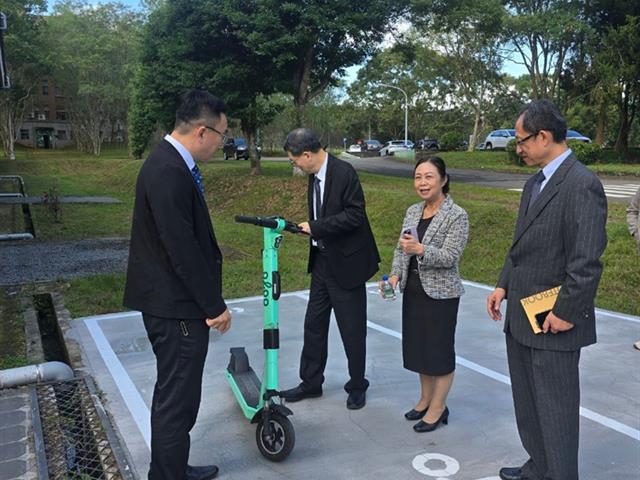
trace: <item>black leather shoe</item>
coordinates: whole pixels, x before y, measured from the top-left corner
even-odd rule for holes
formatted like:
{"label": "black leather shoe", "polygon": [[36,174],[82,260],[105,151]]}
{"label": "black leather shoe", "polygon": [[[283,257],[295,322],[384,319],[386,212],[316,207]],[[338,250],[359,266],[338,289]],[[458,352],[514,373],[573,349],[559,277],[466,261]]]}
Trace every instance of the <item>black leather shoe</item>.
{"label": "black leather shoe", "polygon": [[289,402],[296,402],[302,400],[306,398],[313,398],[322,396],[322,388],[310,390],[303,389],[301,385],[300,385],[291,389],[282,391],[280,393],[280,397],[284,399]]}
{"label": "black leather shoe", "polygon": [[423,410],[419,411],[414,409],[412,409],[404,414],[404,417],[408,420],[412,421],[419,420],[425,415],[428,409],[428,407]]}
{"label": "black leather shoe", "polygon": [[186,476],[186,480],[208,480],[213,479],[217,476],[218,472],[218,467],[214,465],[204,466],[193,466],[187,465]]}
{"label": "black leather shoe", "polygon": [[413,426],[414,431],[419,433],[430,432],[434,430],[442,423],[446,425],[448,423],[449,411],[447,406],[444,411],[438,420],[434,423],[428,423],[421,420]]}
{"label": "black leather shoe", "polygon": [[520,467],[506,467],[500,469],[499,474],[500,479],[505,480],[525,480],[525,477],[522,476],[522,472]]}
{"label": "black leather shoe", "polygon": [[347,401],[347,408],[351,410],[355,410],[360,409],[364,407],[366,403],[366,391],[353,391],[349,393]]}

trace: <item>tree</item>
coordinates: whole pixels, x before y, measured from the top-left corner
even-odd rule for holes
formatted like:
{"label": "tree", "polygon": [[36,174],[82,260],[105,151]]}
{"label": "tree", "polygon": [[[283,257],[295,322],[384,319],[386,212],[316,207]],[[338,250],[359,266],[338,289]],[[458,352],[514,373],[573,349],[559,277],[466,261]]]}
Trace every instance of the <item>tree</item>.
{"label": "tree", "polygon": [[272,57],[281,75],[279,89],[285,93],[291,94],[297,111],[297,122],[299,126],[305,125],[305,107],[312,100],[320,95],[330,86],[335,86],[347,67],[360,64],[376,51],[385,35],[392,30],[393,24],[406,7],[406,0],[372,0],[365,2],[355,2],[347,0],[304,0],[299,2],[275,0],[255,0],[251,2],[253,12],[242,20],[245,28],[237,30],[243,44],[252,51]]}
{"label": "tree", "polygon": [[[250,145],[254,145],[258,128],[278,112],[263,97],[273,92],[275,88],[273,58],[263,52],[250,50],[239,40],[238,30],[245,27],[241,24],[244,14],[250,6],[250,2],[230,0],[207,0],[200,2],[177,0],[161,4],[151,13],[143,35],[141,64],[136,76],[133,103],[130,115],[132,127],[131,153],[137,157],[141,156],[151,135],[158,125],[166,131],[170,131],[179,96],[189,89],[200,88],[208,90],[224,99],[229,106],[230,116],[239,119],[243,134]],[[255,174],[260,172],[259,159],[251,149],[251,171]]]}
{"label": "tree", "polygon": [[554,99],[558,96],[558,84],[564,67],[578,39],[588,29],[584,19],[583,4],[582,0],[505,0],[507,16],[503,36],[503,42],[512,48],[513,53],[521,57],[521,64],[525,66],[530,76],[533,99],[547,98]]}
{"label": "tree", "polygon": [[10,160],[15,160],[15,143],[18,134],[17,127],[21,124],[27,103],[40,81],[41,77],[47,73],[49,68],[49,60],[43,34],[46,26],[41,15],[47,7],[43,0],[3,0],[1,9],[7,16],[8,29],[4,41],[7,70],[11,80],[12,88],[7,90],[0,90],[0,137],[2,141],[5,157]]}
{"label": "tree", "polygon": [[119,4],[109,3],[96,6],[74,0],[68,0],[55,6],[54,13],[49,19],[50,44],[54,46],[56,58],[53,74],[57,84],[64,89],[75,139],[78,149],[99,155],[104,140],[111,137],[113,127],[117,122],[125,120],[130,98],[130,79],[137,53],[138,33],[141,17]]}
{"label": "tree", "polygon": [[485,113],[493,98],[502,87],[502,76],[500,72],[502,65],[502,58],[498,40],[504,21],[505,13],[500,0],[442,0],[429,3],[427,11],[423,2],[414,3],[414,16],[418,22],[422,35],[431,45],[431,50],[442,53],[436,56],[439,63],[439,72],[443,85],[451,96],[454,102],[459,102],[463,108],[470,109],[474,116],[473,132],[467,148],[472,152],[477,142]]}
{"label": "tree", "polygon": [[640,17],[633,17],[629,16],[624,24],[618,28],[609,28],[603,39],[603,48],[594,58],[594,69],[612,80],[615,102],[619,113],[618,122],[619,126],[614,148],[620,154],[628,156],[629,152],[628,138],[640,104]]}
{"label": "tree", "polygon": [[563,78],[563,89],[567,92],[568,113],[572,118],[572,125],[589,135],[593,135],[596,143],[602,145],[607,141],[611,141],[619,153],[627,156],[629,137],[633,129],[638,100],[637,87],[638,77],[639,35],[637,28],[637,19],[640,15],[640,3],[623,0],[595,0],[585,4],[585,18],[591,28],[582,38]]}

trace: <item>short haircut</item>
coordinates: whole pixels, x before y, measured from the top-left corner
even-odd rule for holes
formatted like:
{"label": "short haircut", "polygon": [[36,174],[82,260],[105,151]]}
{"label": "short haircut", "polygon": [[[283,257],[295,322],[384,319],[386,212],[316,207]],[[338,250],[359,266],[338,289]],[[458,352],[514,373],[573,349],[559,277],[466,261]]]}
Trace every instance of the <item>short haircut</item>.
{"label": "short haircut", "polygon": [[551,132],[555,143],[560,143],[566,139],[567,127],[566,121],[557,106],[549,100],[544,99],[533,101],[523,108],[519,114],[518,118],[522,117],[522,125],[525,131],[533,134],[543,130]]}
{"label": "short haircut", "polygon": [[176,111],[175,120],[175,128],[185,127],[188,124],[194,124],[200,121],[212,121],[217,124],[222,114],[226,113],[227,106],[222,100],[206,91],[202,90],[191,90],[182,95],[180,99],[180,104]]}
{"label": "short haircut", "polygon": [[318,136],[312,129],[306,128],[297,128],[289,133],[286,139],[284,146],[285,152],[290,152],[295,157],[301,156],[303,152],[308,151],[316,153],[321,149],[321,144]]}
{"label": "short haircut", "polygon": [[441,157],[437,156],[427,156],[417,160],[416,164],[414,168],[414,173],[419,165],[426,163],[430,163],[434,165],[440,174],[441,178],[446,178],[447,182],[445,184],[442,188],[444,194],[448,194],[450,187],[450,178],[446,171],[446,166],[444,161]]}

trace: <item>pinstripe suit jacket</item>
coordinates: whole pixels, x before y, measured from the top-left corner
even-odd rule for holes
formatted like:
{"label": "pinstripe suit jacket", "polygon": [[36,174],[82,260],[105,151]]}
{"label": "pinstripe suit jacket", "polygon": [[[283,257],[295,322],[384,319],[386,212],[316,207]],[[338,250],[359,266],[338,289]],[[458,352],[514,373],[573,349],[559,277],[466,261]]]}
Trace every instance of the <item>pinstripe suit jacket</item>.
{"label": "pinstripe suit jacket", "polygon": [[[524,187],[512,245],[507,255],[497,286],[506,289],[508,300],[504,330],[511,333],[515,340],[524,345],[540,349],[570,351],[596,342],[594,300],[602,271],[600,258],[606,247],[607,239],[605,227],[607,216],[607,203],[602,185],[598,178],[571,154],[550,178],[529,211],[527,209],[534,181],[533,177],[528,180]],[[575,325],[571,330],[556,334],[534,334],[520,302],[521,298],[558,286],[562,287],[552,312],[560,318]]]}
{"label": "pinstripe suit jacket", "polygon": [[[433,218],[425,233],[421,242],[425,250],[424,257],[418,258],[419,274],[423,289],[431,298],[438,299],[456,298],[461,296],[464,292],[459,273],[458,264],[468,239],[469,225],[466,211],[454,203],[451,197],[447,195],[439,210]],[[400,290],[403,291],[406,284],[409,264],[411,256],[404,253],[398,244],[394,253],[391,274],[400,277]],[[425,202],[420,202],[409,207],[406,212],[402,230],[417,225],[422,217]]]}

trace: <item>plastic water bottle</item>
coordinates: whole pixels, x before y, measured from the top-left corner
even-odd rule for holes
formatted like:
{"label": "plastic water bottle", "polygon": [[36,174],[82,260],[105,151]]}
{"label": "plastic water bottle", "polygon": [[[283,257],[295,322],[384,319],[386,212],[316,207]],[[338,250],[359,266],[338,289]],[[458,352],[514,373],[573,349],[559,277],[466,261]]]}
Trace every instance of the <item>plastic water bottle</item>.
{"label": "plastic water bottle", "polygon": [[388,275],[384,275],[382,278],[383,283],[382,288],[383,298],[386,300],[390,301],[394,301],[396,298],[396,296],[393,288],[389,281]]}

